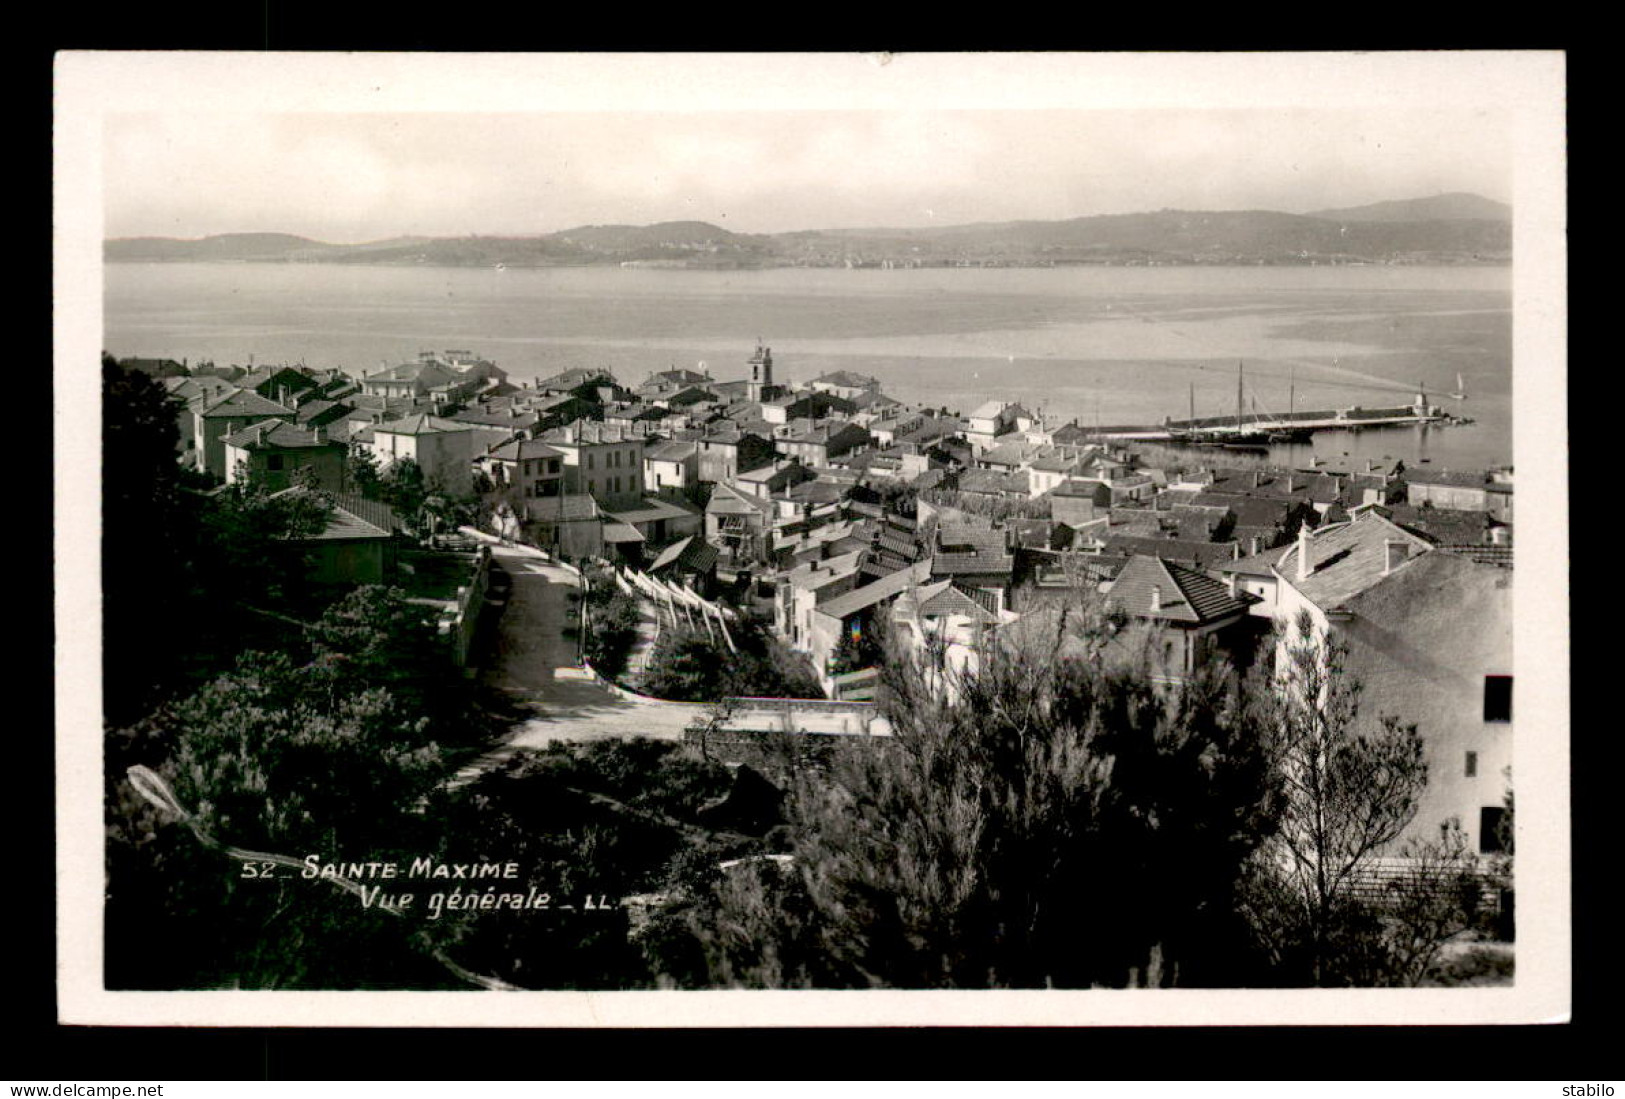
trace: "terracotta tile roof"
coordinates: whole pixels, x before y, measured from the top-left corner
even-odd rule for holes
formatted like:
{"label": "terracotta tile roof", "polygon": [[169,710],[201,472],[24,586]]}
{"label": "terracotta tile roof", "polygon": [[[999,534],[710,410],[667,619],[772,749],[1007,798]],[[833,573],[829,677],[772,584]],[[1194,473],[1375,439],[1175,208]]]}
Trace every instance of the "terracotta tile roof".
{"label": "terracotta tile roof", "polygon": [[1396,567],[1401,570],[1432,548],[1428,541],[1403,529],[1374,510],[1368,510],[1346,523],[1325,525],[1311,532],[1308,542],[1311,571],[1307,578],[1298,579],[1299,541],[1281,549],[1276,568],[1280,575],[1307,598],[1324,609],[1332,609],[1382,581],[1388,574],[1387,542],[1399,542],[1409,547],[1410,558]]}
{"label": "terracotta tile roof", "polygon": [[451,421],[473,425],[523,430],[532,426],[540,419],[534,411],[513,411],[515,406],[509,405],[505,410],[465,410],[448,417]]}
{"label": "terracotta tile roof", "polygon": [[1437,551],[1467,558],[1481,564],[1486,564],[1512,568],[1514,563],[1514,547],[1509,545],[1457,544],[1442,543],[1436,547]]}
{"label": "terracotta tile roof", "polygon": [[900,405],[900,401],[877,391],[867,391],[857,395],[850,399],[856,410],[861,411],[876,408],[888,408]]}
{"label": "terracotta tile roof", "polygon": [[249,450],[263,448],[290,449],[309,449],[342,446],[342,442],[329,438],[326,432],[298,426],[279,419],[271,419],[221,438],[226,445]]}
{"label": "terracotta tile roof", "polygon": [[1012,440],[997,445],[987,450],[977,460],[990,466],[1019,467],[1042,455],[1046,448],[1040,445],[1026,442],[1022,440]]}
{"label": "terracotta tile roof", "polygon": [[1194,625],[1203,625],[1246,612],[1247,608],[1257,598],[1241,593],[1231,595],[1226,583],[1176,563],[1150,556],[1134,555],[1119,572],[1108,593],[1108,601],[1114,606],[1134,616]]}
{"label": "terracotta tile roof", "polygon": [[219,416],[242,416],[273,417],[294,415],[294,410],[263,397],[249,389],[239,389],[210,404],[205,404],[201,413],[204,417]]}
{"label": "terracotta tile roof", "polygon": [[752,497],[724,481],[716,485],[706,507],[706,514],[727,515],[765,515],[773,510],[772,502]]}
{"label": "terracotta tile roof", "polygon": [[328,423],[349,411],[351,407],[336,400],[320,399],[314,399],[301,404],[297,410],[297,421],[302,424],[324,417],[331,413]]}
{"label": "terracotta tile roof", "polygon": [[643,534],[630,524],[611,517],[606,517],[602,529],[602,535],[605,542],[610,544],[641,543],[646,540]]}
{"label": "terracotta tile roof", "polygon": [[1235,517],[1236,524],[1253,527],[1272,527],[1285,525],[1296,506],[1304,506],[1286,498],[1273,498],[1227,493],[1205,492],[1198,495],[1189,506],[1199,508],[1225,510]]}
{"label": "terracotta tile roof", "polygon": [[843,499],[846,495],[841,486],[818,480],[813,480],[789,486],[779,494],[782,498],[799,503],[821,504],[836,503]]}
{"label": "terracotta tile roof", "polygon": [[962,492],[989,495],[1002,495],[1011,491],[1012,475],[994,470],[971,469],[959,474],[958,490]]}
{"label": "terracotta tile roof", "polygon": [[164,383],[174,397],[185,401],[189,408],[195,410],[203,408],[236,391],[238,387],[223,379],[210,376],[185,378],[181,377],[166,379]]}
{"label": "terracotta tile roof", "polygon": [[1381,505],[1379,512],[1409,531],[1436,543],[1469,544],[1482,544],[1488,541],[1488,532],[1498,525],[1487,512],[1403,505]]}
{"label": "terracotta tile roof", "polygon": [[544,522],[572,522],[598,519],[601,513],[597,503],[590,494],[563,494],[559,496],[525,501],[528,514],[534,519]]}
{"label": "terracotta tile roof", "polygon": [[834,618],[841,619],[896,596],[911,587],[925,582],[930,576],[929,562],[924,562],[898,571],[830,600],[817,608],[819,612]]}
{"label": "terracotta tile roof", "polygon": [[537,438],[553,446],[579,447],[585,445],[603,445],[646,441],[646,436],[621,425],[611,425],[593,421],[579,420],[571,424],[544,432]]}
{"label": "terracotta tile roof", "polygon": [[425,381],[434,384],[440,384],[452,380],[456,375],[448,368],[432,360],[420,360],[413,362],[398,364],[374,374],[365,376],[363,382],[382,381]]}
{"label": "terracotta tile roof", "polygon": [[[1223,573],[1267,578],[1274,574],[1274,569],[1280,560],[1287,546],[1275,546],[1256,553],[1225,561],[1214,562],[1209,566]],[[1245,544],[1244,537],[1241,543]]]}
{"label": "terracotta tile roof", "polygon": [[689,536],[663,549],[646,571],[652,574],[667,567],[672,566],[697,572],[706,572],[717,562],[720,551],[697,536]]}
{"label": "terracotta tile roof", "polygon": [[851,552],[830,557],[820,561],[800,565],[784,575],[785,581],[795,588],[806,590],[816,590],[834,581],[850,577],[857,572],[863,561],[863,553]]}
{"label": "terracotta tile roof", "polygon": [[699,513],[684,505],[669,500],[653,497],[643,497],[641,507],[626,509],[618,509],[608,514],[612,518],[633,524],[659,521],[669,519],[691,518]]}
{"label": "terracotta tile roof", "polygon": [[611,385],[616,383],[614,377],[608,370],[588,368],[573,368],[543,379],[537,380],[535,386],[538,390],[555,389],[572,389],[602,379],[607,379]]}
{"label": "terracotta tile roof", "polygon": [[373,429],[375,434],[380,433],[412,436],[471,431],[471,425],[441,418],[429,414],[417,413],[375,425]]}
{"label": "terracotta tile roof", "polygon": [[1175,561],[1191,561],[1206,566],[1218,565],[1235,557],[1238,546],[1235,542],[1214,543],[1168,538],[1158,538],[1108,533],[1103,536],[1102,541],[1106,550],[1127,555],[1149,555]]}
{"label": "terracotta tile roof", "polygon": [[492,458],[508,461],[521,461],[542,458],[564,458],[563,452],[538,440],[530,439],[519,439],[510,441],[492,449],[489,453]]}
{"label": "terracotta tile roof", "polygon": [[644,459],[650,461],[682,462],[698,453],[698,446],[692,441],[668,441],[647,448],[644,453]]}
{"label": "terracotta tile roof", "polygon": [[1489,487],[1490,481],[1488,474],[1484,471],[1453,471],[1445,469],[1420,469],[1412,468],[1403,475],[1408,484],[1413,485],[1484,489]]}
{"label": "terracotta tile roof", "polygon": [[899,600],[900,611],[906,609],[925,617],[964,616],[981,623],[998,624],[1000,618],[972,594],[966,591],[950,579],[919,587],[914,593],[905,593]]}
{"label": "terracotta tile roof", "polygon": [[1082,467],[1078,458],[1062,454],[1054,454],[1040,457],[1031,462],[1031,469],[1046,472],[1067,473],[1077,471]]}
{"label": "terracotta tile roof", "polygon": [[820,382],[846,388],[870,388],[880,386],[878,379],[846,370],[837,370],[819,376],[811,381],[815,383]]}

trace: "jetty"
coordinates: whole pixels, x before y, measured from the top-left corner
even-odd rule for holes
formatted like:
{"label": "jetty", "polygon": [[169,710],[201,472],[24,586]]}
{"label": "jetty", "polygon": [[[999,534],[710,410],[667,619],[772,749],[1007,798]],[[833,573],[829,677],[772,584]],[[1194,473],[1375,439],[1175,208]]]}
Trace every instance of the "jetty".
{"label": "jetty", "polygon": [[1165,419],[1161,426],[1130,426],[1101,428],[1098,437],[1115,441],[1167,442],[1178,445],[1207,446],[1259,446],[1308,441],[1317,431],[1405,427],[1428,424],[1468,424],[1472,420],[1445,413],[1441,407],[1429,403],[1425,392],[1418,392],[1411,405],[1367,408],[1358,405],[1345,408],[1301,411],[1291,410],[1284,414],[1255,410],[1249,413],[1244,407],[1242,374],[1238,365],[1237,410],[1233,416],[1195,417],[1193,391],[1191,415],[1184,420]]}

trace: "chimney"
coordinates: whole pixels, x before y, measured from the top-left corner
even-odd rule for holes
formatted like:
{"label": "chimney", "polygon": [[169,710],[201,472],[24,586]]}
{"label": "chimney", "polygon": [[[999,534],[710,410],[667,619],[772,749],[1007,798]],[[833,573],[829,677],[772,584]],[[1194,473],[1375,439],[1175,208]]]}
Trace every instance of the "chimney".
{"label": "chimney", "polygon": [[318,443],[322,443],[326,441],[326,435],[325,426],[321,425],[316,425],[313,430],[314,434],[314,441]]}
{"label": "chimney", "polygon": [[1298,554],[1297,569],[1297,579],[1301,581],[1307,579],[1311,572],[1309,559],[1310,545],[1309,527],[1306,521],[1300,524],[1297,549]]}
{"label": "chimney", "polygon": [[1374,459],[1367,459],[1367,473],[1373,472],[1378,468],[1378,462]]}
{"label": "chimney", "polygon": [[1236,573],[1232,572],[1227,574],[1226,579],[1228,594],[1233,599],[1238,598],[1238,579]]}
{"label": "chimney", "polygon": [[1160,585],[1153,585],[1151,589],[1150,602],[1150,610],[1154,613],[1159,612],[1162,608],[1161,589]]}
{"label": "chimney", "polygon": [[1387,575],[1408,559],[1410,548],[1409,543],[1398,541],[1386,541],[1385,546],[1385,559],[1383,575]]}

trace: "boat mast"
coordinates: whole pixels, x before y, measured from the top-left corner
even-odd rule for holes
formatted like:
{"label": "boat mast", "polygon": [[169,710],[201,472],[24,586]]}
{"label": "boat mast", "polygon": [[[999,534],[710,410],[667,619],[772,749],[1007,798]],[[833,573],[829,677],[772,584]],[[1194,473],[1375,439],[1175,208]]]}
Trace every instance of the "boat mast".
{"label": "boat mast", "polygon": [[1243,364],[1238,361],[1238,392],[1237,415],[1236,426],[1238,431],[1242,430],[1243,422]]}

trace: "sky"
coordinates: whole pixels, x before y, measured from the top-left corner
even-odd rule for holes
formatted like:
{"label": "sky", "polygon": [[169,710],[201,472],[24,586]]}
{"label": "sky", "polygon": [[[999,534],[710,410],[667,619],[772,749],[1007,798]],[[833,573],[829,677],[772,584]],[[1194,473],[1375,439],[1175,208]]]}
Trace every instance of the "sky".
{"label": "sky", "polygon": [[273,230],[341,243],[403,235],[540,234],[591,224],[700,220],[743,232],[1058,219],[1161,209],[1267,209],[1298,212],[1463,191],[1511,202],[1513,143],[1507,110],[1459,106],[1103,109],[948,109],[878,106],[866,109],[405,111],[206,109],[184,102],[164,109],[110,110],[104,117],[102,174],[105,236],[191,236]]}

